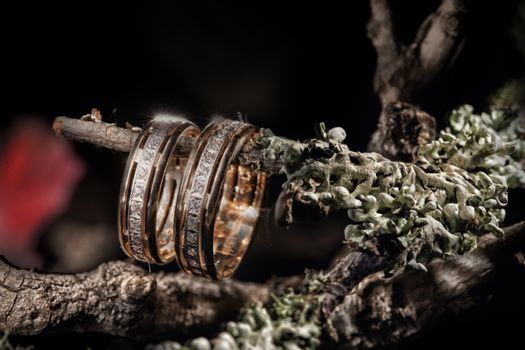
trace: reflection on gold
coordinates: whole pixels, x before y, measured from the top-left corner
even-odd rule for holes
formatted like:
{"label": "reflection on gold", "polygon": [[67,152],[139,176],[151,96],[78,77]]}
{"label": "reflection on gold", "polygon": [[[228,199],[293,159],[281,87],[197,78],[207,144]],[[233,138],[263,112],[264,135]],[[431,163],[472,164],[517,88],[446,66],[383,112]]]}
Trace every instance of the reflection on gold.
{"label": "reflection on gold", "polygon": [[249,168],[238,165],[231,165],[226,174],[223,187],[223,192],[221,201],[215,224],[213,253],[216,267],[218,274],[222,276],[228,276],[232,274],[239,264],[249,245],[257,221],[266,183],[266,176],[262,173],[258,173],[254,174]]}

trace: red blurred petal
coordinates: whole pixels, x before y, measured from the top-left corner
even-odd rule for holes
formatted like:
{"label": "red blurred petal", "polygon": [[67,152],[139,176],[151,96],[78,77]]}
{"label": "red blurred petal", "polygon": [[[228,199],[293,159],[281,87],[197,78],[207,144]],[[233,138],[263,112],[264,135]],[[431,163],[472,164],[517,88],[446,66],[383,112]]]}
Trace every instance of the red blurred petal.
{"label": "red blurred petal", "polygon": [[42,225],[65,209],[69,201],[75,186],[82,176],[85,169],[84,165],[73,152],[69,145],[54,135],[47,126],[34,120],[26,120],[13,128],[13,132],[5,145],[0,151],[0,249],[4,251],[6,246],[13,250],[19,251],[32,249],[39,229]]}

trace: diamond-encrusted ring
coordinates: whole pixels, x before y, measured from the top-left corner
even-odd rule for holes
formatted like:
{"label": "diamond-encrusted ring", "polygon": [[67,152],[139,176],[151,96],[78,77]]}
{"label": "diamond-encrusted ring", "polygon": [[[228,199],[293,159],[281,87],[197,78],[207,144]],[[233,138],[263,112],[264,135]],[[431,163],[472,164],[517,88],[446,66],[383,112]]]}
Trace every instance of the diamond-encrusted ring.
{"label": "diamond-encrusted ring", "polygon": [[259,215],[266,182],[266,175],[235,163],[244,144],[255,136],[256,130],[252,125],[238,121],[219,119],[211,122],[200,134],[190,154],[179,192],[175,216],[176,229],[175,237],[177,252],[177,261],[182,269],[188,273],[215,279],[223,279],[231,276],[239,265],[251,241]]}
{"label": "diamond-encrusted ring", "polygon": [[179,187],[187,158],[180,156],[181,140],[196,137],[200,131],[198,127],[185,119],[176,117],[160,116],[148,123],[137,138],[129,155],[122,182],[118,212],[118,230],[121,247],[127,255],[137,260],[154,264],[164,264],[174,260],[176,254],[174,238],[174,211]]}

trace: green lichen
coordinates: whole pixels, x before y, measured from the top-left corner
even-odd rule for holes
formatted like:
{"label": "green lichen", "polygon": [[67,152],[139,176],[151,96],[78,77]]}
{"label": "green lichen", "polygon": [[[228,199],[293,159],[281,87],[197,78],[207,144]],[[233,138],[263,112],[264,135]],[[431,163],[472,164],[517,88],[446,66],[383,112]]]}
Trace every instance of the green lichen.
{"label": "green lichen", "polygon": [[[319,129],[319,138],[298,142],[275,136],[269,129],[262,129],[257,142],[266,161],[282,165],[281,171],[288,176],[283,188],[292,193],[296,201],[335,210],[346,210],[351,222],[345,229],[345,239],[350,247],[379,254],[389,251],[390,263],[385,272],[394,273],[408,266],[422,270],[435,257],[447,258],[473,251],[476,246],[478,235],[489,231],[497,235],[504,234],[499,225],[505,216],[504,206],[508,203],[507,188],[525,186],[525,175],[519,163],[525,152],[523,140],[525,133],[515,108],[505,108],[477,115],[470,106],[462,106],[451,114],[450,127],[442,132],[437,140],[416,150],[417,159],[414,163],[393,162],[376,153],[351,152],[343,142],[347,134],[340,128],[326,129],[322,123]],[[232,350],[315,349],[320,343],[321,333],[320,310],[324,280],[319,276],[307,274],[302,290],[273,297],[267,305],[256,304],[246,309],[237,321],[227,323],[225,330],[212,340],[197,338],[184,345],[174,342],[167,342],[148,347],[157,350]]]}
{"label": "green lichen", "polygon": [[515,108],[507,108],[476,115],[470,106],[464,106],[452,112],[450,127],[441,133],[439,139],[417,150],[417,161],[413,163],[392,162],[378,154],[353,152],[344,143],[345,131],[339,128],[327,130],[321,125],[319,138],[303,142],[296,142],[277,137],[267,130],[263,130],[259,142],[269,160],[278,160],[283,164],[282,172],[288,176],[284,188],[293,193],[297,201],[307,204],[323,206],[333,210],[346,209],[351,222],[345,229],[345,241],[353,248],[381,254],[387,249],[392,260],[387,272],[394,272],[406,266],[422,269],[435,257],[448,258],[471,251],[476,247],[477,235],[489,231],[499,235],[503,233],[499,225],[505,215],[504,207],[508,202],[507,187],[524,187],[525,175],[520,164],[525,148],[522,140],[524,131]]}
{"label": "green lichen", "polygon": [[493,109],[488,113],[474,114],[472,106],[466,105],[454,110],[450,117],[450,127],[441,132],[439,139],[419,148],[417,153],[421,160],[436,165],[447,163],[472,172],[481,171],[491,175],[498,175],[504,177],[506,185],[510,188],[525,187],[525,174],[520,164],[525,150],[525,127],[523,120],[518,117],[519,110],[515,107],[500,109]]}
{"label": "green lichen", "polygon": [[319,312],[318,301],[313,297],[309,297],[303,294],[296,294],[291,291],[286,294],[278,297],[274,296],[272,304],[270,308],[263,307],[260,303],[251,307],[244,313],[239,322],[229,322],[226,327],[226,332],[220,333],[218,339],[214,339],[214,350],[230,350],[239,349],[243,350],[274,349],[292,350],[307,349],[315,349],[320,345],[321,328],[319,324]]}
{"label": "green lichen", "polygon": [[223,332],[211,341],[202,337],[194,339],[184,345],[170,341],[148,346],[147,350],[314,350],[320,345],[321,330],[320,319],[320,294],[316,292],[321,285],[320,276],[307,275],[306,282],[301,291],[297,292],[290,290],[279,296],[273,296],[271,301],[268,305],[256,304],[251,306],[244,311],[238,321],[227,323]]}

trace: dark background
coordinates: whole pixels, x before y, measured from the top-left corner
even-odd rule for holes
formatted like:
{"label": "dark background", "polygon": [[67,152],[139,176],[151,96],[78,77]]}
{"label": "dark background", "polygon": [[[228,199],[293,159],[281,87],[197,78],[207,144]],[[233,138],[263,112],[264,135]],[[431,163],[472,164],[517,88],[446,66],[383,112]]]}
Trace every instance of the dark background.
{"label": "dark background", "polygon": [[[58,5],[41,2],[37,4],[20,3],[17,7],[0,11],[0,37],[1,131],[15,119],[27,115],[37,115],[49,122],[59,114],[77,118],[97,106],[108,121],[141,125],[157,112],[183,114],[202,125],[213,115],[235,116],[238,111],[245,113],[252,124],[272,128],[276,134],[300,139],[314,136],[314,123],[324,120],[328,126],[342,126],[347,130],[349,147],[356,150],[364,150],[378,118],[380,106],[372,86],[375,63],[375,52],[366,36],[366,26],[369,16],[368,1],[329,3],[212,2],[167,1],[138,5],[99,4],[94,2],[74,2]],[[469,12],[464,22],[465,46],[454,64],[418,94],[417,102],[443,125],[448,111],[460,104],[471,103],[479,111],[486,107],[487,96],[509,79],[522,77],[524,59],[515,48],[510,32],[517,1],[467,1]],[[488,302],[407,346],[416,347],[482,346],[489,342],[510,348],[522,347],[520,334],[525,306],[522,300],[524,274],[510,271],[520,278],[514,290],[502,289]],[[88,172],[78,189],[71,207],[62,219],[93,223],[114,223],[119,185],[125,155],[84,145],[75,145],[77,151],[88,165]],[[240,271],[240,278],[262,280],[272,275],[299,273],[306,267],[323,268],[337,249],[342,235],[322,241],[328,227],[334,227],[341,233],[345,218],[336,216],[329,223],[297,223],[296,229],[319,243],[327,253],[322,257],[312,252],[266,255],[288,232],[265,223],[253,253]],[[439,1],[391,0],[398,33],[407,44],[411,41],[419,24],[438,5]],[[82,341],[91,346],[106,344],[106,337],[64,336],[72,345]],[[53,344],[57,336],[37,338],[41,347]],[[21,338],[21,342],[30,343],[34,340]]]}

